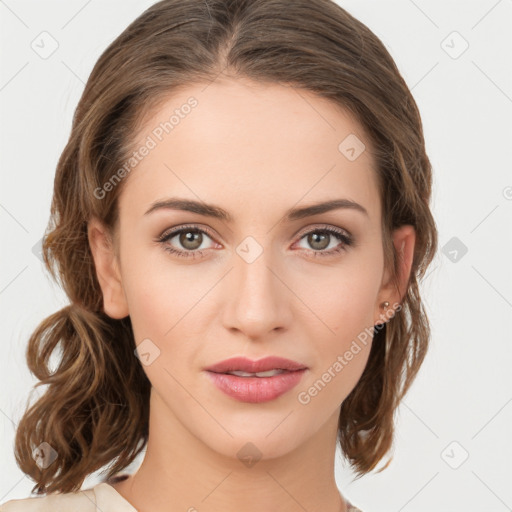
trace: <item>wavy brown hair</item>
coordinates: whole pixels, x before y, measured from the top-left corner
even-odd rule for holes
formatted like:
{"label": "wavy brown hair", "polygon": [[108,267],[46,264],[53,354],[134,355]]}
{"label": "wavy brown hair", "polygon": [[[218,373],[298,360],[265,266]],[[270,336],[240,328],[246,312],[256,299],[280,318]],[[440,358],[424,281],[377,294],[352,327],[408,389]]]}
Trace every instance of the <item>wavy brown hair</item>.
{"label": "wavy brown hair", "polygon": [[[429,207],[433,173],[426,152],[420,114],[411,93],[384,45],[368,28],[331,0],[163,0],[148,8],[109,45],[95,64],[75,112],[71,133],[57,165],[50,219],[43,243],[43,255],[47,269],[69,297],[71,304],[42,321],[28,341],[27,358],[29,369],[47,388],[32,406],[27,405],[16,431],[15,456],[20,469],[35,481],[35,494],[79,491],[86,476],[107,466],[107,478],[126,468],[145,447],[148,437],[150,384],[137,357],[130,317],[118,320],[107,317],[88,240],[88,221],[95,215],[115,235],[118,219],[118,199],[123,189],[123,180],[101,199],[95,194],[134,153],[133,136],[147,115],[152,112],[176,89],[215,80],[220,74],[262,82],[283,84],[315,93],[353,112],[373,144],[382,208],[383,251],[387,268],[397,277],[399,259],[391,239],[392,230],[407,223],[415,227],[416,239],[412,267],[407,289],[397,314],[376,331],[369,358],[361,379],[342,404],[338,423],[340,448],[359,478],[372,470],[391,449],[394,437],[394,413],[425,359],[430,337],[429,322],[421,301],[419,285],[437,250],[437,229]],[[36,463],[32,450],[45,442],[56,452],[57,458],[45,468]],[[50,372],[49,358],[58,348],[59,364]]]}

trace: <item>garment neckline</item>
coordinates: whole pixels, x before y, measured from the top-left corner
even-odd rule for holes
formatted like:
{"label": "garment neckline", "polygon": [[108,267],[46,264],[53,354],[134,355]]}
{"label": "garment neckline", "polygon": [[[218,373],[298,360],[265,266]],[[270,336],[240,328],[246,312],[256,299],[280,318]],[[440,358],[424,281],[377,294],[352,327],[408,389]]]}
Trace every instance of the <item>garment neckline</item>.
{"label": "garment neckline", "polygon": [[[108,493],[111,497],[110,504],[118,506],[123,505],[126,507],[126,512],[138,512],[138,510],[125,498],[110,484],[107,482],[101,482],[94,487],[95,493],[98,501],[98,505],[100,505],[100,501],[102,501],[102,493]],[[347,498],[340,493],[347,507],[347,512],[354,511],[361,511],[357,507],[352,504]],[[112,503],[112,499],[116,500],[116,503]],[[98,493],[95,491],[101,491]],[[129,475],[126,475],[127,478]],[[124,510],[121,512],[125,512]]]}

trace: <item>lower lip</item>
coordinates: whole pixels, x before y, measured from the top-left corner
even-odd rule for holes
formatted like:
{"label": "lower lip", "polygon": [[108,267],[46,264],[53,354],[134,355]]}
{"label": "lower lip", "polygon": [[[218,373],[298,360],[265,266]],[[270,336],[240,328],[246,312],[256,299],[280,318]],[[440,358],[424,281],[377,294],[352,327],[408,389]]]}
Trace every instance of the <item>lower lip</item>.
{"label": "lower lip", "polygon": [[229,396],[239,401],[253,403],[260,403],[272,400],[282,395],[292,389],[298,384],[306,370],[307,369],[292,371],[269,377],[240,377],[233,375],[218,373],[207,371],[214,384],[222,391]]}

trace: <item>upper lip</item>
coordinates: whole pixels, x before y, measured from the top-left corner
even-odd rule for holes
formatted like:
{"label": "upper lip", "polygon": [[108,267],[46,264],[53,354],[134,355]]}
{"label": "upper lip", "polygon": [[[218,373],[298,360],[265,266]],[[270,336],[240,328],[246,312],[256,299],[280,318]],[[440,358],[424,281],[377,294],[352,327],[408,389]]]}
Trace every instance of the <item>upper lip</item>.
{"label": "upper lip", "polygon": [[280,369],[294,371],[308,368],[304,364],[285,358],[274,356],[270,356],[254,361],[244,357],[234,357],[217,363],[204,369],[216,373],[224,373],[234,371],[242,371],[252,373],[262,372],[275,369]]}

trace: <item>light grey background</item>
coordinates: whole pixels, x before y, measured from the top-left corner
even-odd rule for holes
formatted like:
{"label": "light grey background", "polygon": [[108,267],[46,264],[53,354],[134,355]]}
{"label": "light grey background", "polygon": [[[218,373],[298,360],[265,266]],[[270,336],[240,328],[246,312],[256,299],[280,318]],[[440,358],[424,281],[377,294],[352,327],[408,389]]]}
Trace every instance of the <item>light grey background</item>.
{"label": "light grey background", "polygon": [[[422,114],[428,153],[434,166],[435,180],[432,208],[439,227],[440,249],[422,288],[433,331],[432,347],[415,383],[399,410],[393,462],[383,473],[368,475],[353,483],[353,474],[337,460],[337,480],[342,493],[365,512],[487,511],[496,512],[512,510],[512,448],[510,438],[512,420],[511,351],[512,289],[512,70],[512,0],[451,1],[441,0],[346,0],[338,3],[372,29],[388,48],[413,93]],[[1,140],[0,224],[1,234],[0,301],[2,341],[0,419],[1,436],[0,501],[28,497],[33,484],[16,466],[13,455],[14,432],[35,381],[29,373],[24,358],[28,337],[41,320],[66,304],[68,300],[44,272],[36,251],[48,220],[56,163],[69,135],[72,115],[90,71],[102,51],[128,24],[154,2],[148,0],[110,1],[89,0],[45,1],[0,0],[1,40],[0,98]],[[52,37],[59,46],[47,59],[40,56],[42,49],[51,50]],[[97,482],[94,475],[85,481],[83,489]]]}

